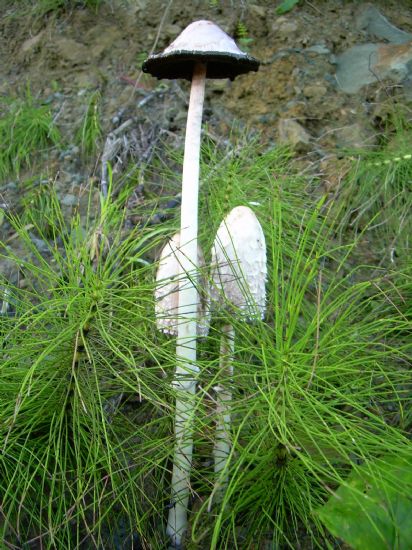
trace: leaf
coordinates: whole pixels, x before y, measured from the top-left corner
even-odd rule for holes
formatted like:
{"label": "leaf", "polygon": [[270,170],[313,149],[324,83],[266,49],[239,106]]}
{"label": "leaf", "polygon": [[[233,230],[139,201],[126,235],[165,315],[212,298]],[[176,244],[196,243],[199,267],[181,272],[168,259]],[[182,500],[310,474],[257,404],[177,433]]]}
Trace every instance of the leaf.
{"label": "leaf", "polygon": [[336,492],[318,512],[319,517],[333,535],[342,539],[356,550],[386,550],[390,548],[398,550],[410,550],[412,546],[412,523],[410,519],[412,515],[412,500],[410,496],[412,488],[412,458],[405,459],[393,456],[386,456],[378,461],[365,464],[351,474],[345,484],[340,486]]}
{"label": "leaf", "polygon": [[299,0],[285,0],[276,8],[276,12],[278,15],[282,15],[292,10],[299,2]]}

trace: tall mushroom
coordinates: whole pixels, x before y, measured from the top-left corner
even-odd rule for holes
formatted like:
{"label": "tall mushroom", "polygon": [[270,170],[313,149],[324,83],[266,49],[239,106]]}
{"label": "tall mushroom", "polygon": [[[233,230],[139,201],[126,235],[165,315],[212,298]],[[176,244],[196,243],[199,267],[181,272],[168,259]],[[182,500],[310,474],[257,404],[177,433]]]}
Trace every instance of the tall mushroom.
{"label": "tall mushroom", "polygon": [[[265,288],[267,274],[265,238],[259,222],[251,209],[244,206],[238,206],[229,213],[219,226],[212,249],[212,270],[211,274],[212,284],[211,297],[215,310],[229,309],[233,315],[237,315],[246,320],[264,316],[266,295]],[[223,381],[215,387],[217,407],[216,414],[216,436],[214,450],[214,467],[216,478],[215,493],[218,501],[222,498],[228,481],[227,468],[228,458],[231,450],[230,433],[231,416],[230,411],[232,397],[231,380],[233,376],[234,334],[233,326],[226,322],[221,328],[220,371]]]}
{"label": "tall mushroom", "polygon": [[236,76],[258,68],[259,62],[239,49],[233,39],[229,36],[213,22],[201,20],[190,24],[163,53],[150,56],[142,66],[142,70],[158,78],[176,79],[183,78],[192,82],[187,120],[183,167],[180,240],[181,245],[178,251],[178,261],[181,272],[186,278],[180,276],[178,308],[178,331],[176,351],[177,365],[174,385],[177,393],[176,404],[175,435],[176,439],[172,483],[172,500],[169,516],[167,530],[175,546],[179,546],[187,525],[187,514],[192,456],[192,425],[189,412],[193,407],[193,399],[196,389],[196,378],[198,370],[196,363],[196,335],[198,294],[197,289],[197,253],[200,138],[205,86],[205,78],[229,78],[233,80]]}

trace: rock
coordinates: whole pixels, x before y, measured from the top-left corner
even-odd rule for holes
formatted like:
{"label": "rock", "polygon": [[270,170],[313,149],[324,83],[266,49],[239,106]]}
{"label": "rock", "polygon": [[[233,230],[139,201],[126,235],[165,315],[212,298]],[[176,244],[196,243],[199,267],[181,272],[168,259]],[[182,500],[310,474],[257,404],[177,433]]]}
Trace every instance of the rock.
{"label": "rock", "polygon": [[374,137],[371,131],[364,125],[359,123],[355,123],[342,127],[338,128],[333,132],[336,140],[336,145],[338,148],[351,149],[364,149],[366,145],[370,145],[374,141]]}
{"label": "rock", "polygon": [[369,4],[360,13],[357,17],[356,22],[357,28],[364,30],[371,36],[380,40],[384,40],[396,44],[401,44],[412,40],[412,34],[411,34],[399,29],[388,21],[379,11],[374,5]]}
{"label": "rock", "polygon": [[250,11],[252,13],[262,18],[265,18],[266,16],[266,9],[262,6],[256,4],[252,4],[248,6],[248,8]]}
{"label": "rock", "polygon": [[72,65],[80,65],[89,63],[90,55],[89,48],[82,44],[72,39],[64,37],[59,37],[54,44],[54,48],[62,59]]}
{"label": "rock", "polygon": [[78,203],[78,197],[72,194],[69,193],[65,195],[64,196],[61,201],[61,204],[65,206],[76,206]]}
{"label": "rock", "polygon": [[18,283],[18,287],[21,289],[24,289],[28,287],[29,283],[29,281],[27,279],[23,278],[21,279],[20,279]]}
{"label": "rock", "polygon": [[402,44],[373,44],[369,43],[353,47],[337,57],[337,64],[336,79],[340,88],[347,93],[355,93],[361,89],[365,85],[377,82],[388,77],[397,82],[407,78],[412,74],[412,41]]}
{"label": "rock", "polygon": [[322,97],[326,94],[328,90],[326,86],[320,83],[316,83],[314,84],[308,85],[303,88],[303,92],[304,96],[311,99],[312,98],[317,98]]}
{"label": "rock", "polygon": [[278,123],[278,135],[279,143],[284,144],[291,145],[294,149],[299,150],[306,150],[311,138],[310,134],[306,131],[304,127],[294,120],[292,119],[280,119]]}
{"label": "rock", "polygon": [[294,21],[282,16],[277,18],[272,25],[272,31],[280,35],[291,35],[296,32],[298,28],[298,24]]}
{"label": "rock", "polygon": [[183,29],[181,25],[177,24],[169,24],[165,26],[164,31],[164,37],[168,39],[174,39],[181,33]]}
{"label": "rock", "polygon": [[30,238],[33,243],[39,251],[40,252],[44,254],[50,251],[50,248],[46,241],[40,238],[36,237],[33,233],[29,233]]}
{"label": "rock", "polygon": [[306,52],[311,52],[316,54],[323,55],[330,54],[330,49],[324,44],[317,44],[306,48]]}

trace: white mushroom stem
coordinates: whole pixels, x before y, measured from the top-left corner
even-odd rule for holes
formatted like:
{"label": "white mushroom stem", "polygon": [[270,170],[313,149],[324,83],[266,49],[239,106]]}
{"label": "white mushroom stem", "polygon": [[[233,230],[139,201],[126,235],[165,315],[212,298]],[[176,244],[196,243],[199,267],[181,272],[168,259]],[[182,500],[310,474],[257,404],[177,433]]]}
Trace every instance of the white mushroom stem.
{"label": "white mushroom stem", "polygon": [[214,469],[216,476],[216,487],[215,489],[216,501],[221,501],[224,495],[228,481],[228,473],[227,469],[228,461],[231,449],[231,438],[230,434],[231,424],[231,416],[230,411],[231,407],[232,395],[231,386],[233,374],[233,367],[234,343],[235,333],[232,324],[225,324],[221,330],[220,359],[219,372],[223,381],[214,388],[216,395],[216,433],[214,449]]}
{"label": "white mushroom stem", "polygon": [[199,298],[197,288],[197,272],[198,262],[197,253],[199,166],[201,129],[206,73],[206,64],[196,62],[193,74],[186,130],[183,169],[180,241],[178,256],[181,276],[179,284],[178,331],[176,352],[177,362],[176,373],[174,385],[176,390],[175,447],[171,493],[171,506],[168,519],[167,532],[175,546],[180,546],[187,527],[187,515],[190,485],[190,474],[193,450],[193,419],[195,400],[197,367],[196,362],[197,306]]}

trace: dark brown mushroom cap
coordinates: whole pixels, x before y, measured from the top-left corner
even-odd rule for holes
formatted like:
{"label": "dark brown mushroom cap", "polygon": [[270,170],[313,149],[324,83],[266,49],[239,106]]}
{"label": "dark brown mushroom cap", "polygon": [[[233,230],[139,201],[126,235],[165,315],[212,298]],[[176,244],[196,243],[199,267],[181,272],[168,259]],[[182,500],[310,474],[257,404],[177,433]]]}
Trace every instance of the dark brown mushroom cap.
{"label": "dark brown mushroom cap", "polygon": [[201,20],[191,24],[160,54],[152,55],[143,63],[142,70],[158,78],[174,79],[181,78],[192,80],[193,71],[195,63],[200,62],[207,64],[207,78],[228,78],[232,80],[237,76],[252,71],[258,71],[259,61],[239,49],[234,40],[213,22]]}

